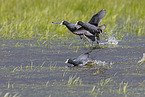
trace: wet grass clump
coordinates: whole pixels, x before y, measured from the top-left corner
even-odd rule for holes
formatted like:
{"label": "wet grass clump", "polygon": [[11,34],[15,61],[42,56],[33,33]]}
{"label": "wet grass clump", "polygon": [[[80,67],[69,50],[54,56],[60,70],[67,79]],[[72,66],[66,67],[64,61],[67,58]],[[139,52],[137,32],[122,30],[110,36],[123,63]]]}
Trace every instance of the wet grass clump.
{"label": "wet grass clump", "polygon": [[[63,21],[61,20],[66,20],[74,23],[79,20],[85,22],[89,21],[93,14],[104,8],[106,9],[106,15],[103,19],[101,23],[101,24],[105,24],[107,25],[106,32],[109,34],[113,34],[113,33],[117,34],[117,37],[121,38],[125,35],[128,35],[128,33],[131,33],[139,35],[145,35],[144,32],[145,31],[144,26],[145,22],[144,21],[145,17],[144,12],[145,14],[145,5],[144,7],[145,1],[143,0],[124,0],[120,1],[112,0],[105,1],[107,0],[89,0],[91,1],[85,0],[78,0],[74,2],[75,1],[61,0],[35,0],[29,1],[31,0],[22,0],[24,1],[16,0],[1,0],[0,3],[0,33],[1,39],[32,39],[36,38],[39,40],[43,39],[48,40],[53,40],[65,38],[73,35],[64,26],[56,25],[52,24],[53,21],[58,22]],[[68,37],[70,38],[74,38],[75,37]]]}

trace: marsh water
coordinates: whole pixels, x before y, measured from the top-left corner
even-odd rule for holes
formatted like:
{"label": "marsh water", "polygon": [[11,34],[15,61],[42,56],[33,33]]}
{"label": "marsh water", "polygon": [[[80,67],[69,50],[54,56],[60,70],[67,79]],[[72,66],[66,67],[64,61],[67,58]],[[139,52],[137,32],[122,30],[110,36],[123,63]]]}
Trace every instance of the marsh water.
{"label": "marsh water", "polygon": [[[135,96],[143,97],[145,92],[145,82],[144,84],[145,76],[145,63],[140,64],[136,63],[143,57],[143,53],[145,53],[145,37],[140,37],[133,35],[135,36],[128,36],[121,40],[113,42],[108,41],[106,42],[101,42],[99,47],[93,49],[89,47],[84,47],[83,44],[79,38],[75,37],[77,41],[72,43],[71,40],[67,41],[60,41],[62,40],[54,41],[44,41],[38,42],[35,40],[0,40],[0,87],[0,95],[7,97],[11,96],[14,97],[75,97],[93,97],[97,96],[106,97],[115,97],[119,96],[121,97],[125,96],[132,97],[137,97]],[[104,63],[108,67],[100,68],[99,69],[95,66],[75,67],[69,67],[68,68],[69,64],[65,64],[66,58],[75,58],[84,53],[91,49],[90,57],[95,60],[100,64]]]}

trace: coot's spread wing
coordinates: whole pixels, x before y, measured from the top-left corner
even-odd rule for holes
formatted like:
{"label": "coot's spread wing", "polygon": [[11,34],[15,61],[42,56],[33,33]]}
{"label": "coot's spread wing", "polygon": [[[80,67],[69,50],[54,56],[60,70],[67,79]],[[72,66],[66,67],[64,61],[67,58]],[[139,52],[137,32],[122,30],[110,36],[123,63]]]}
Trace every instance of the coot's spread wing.
{"label": "coot's spread wing", "polygon": [[95,34],[95,33],[99,28],[99,27],[94,25],[87,22],[86,23],[82,23],[81,26],[85,29],[89,31],[90,33]]}
{"label": "coot's spread wing", "polygon": [[91,34],[88,30],[86,30],[82,27],[81,27],[75,31],[74,30],[74,34],[80,35],[84,35],[93,36],[92,32]]}
{"label": "coot's spread wing", "polygon": [[90,19],[89,23],[94,25],[97,26],[98,26],[98,25],[101,21],[104,16],[105,16],[106,12],[106,11],[107,10],[103,9],[100,11],[96,14],[95,13],[91,19]]}
{"label": "coot's spread wing", "polygon": [[80,28],[74,31],[73,33],[78,35],[82,35],[88,30],[86,30],[81,27]]}
{"label": "coot's spread wing", "polygon": [[79,32],[83,32],[83,37],[84,35],[93,41],[95,41],[95,35],[94,35],[87,30],[86,30],[83,28],[82,28],[77,31]]}
{"label": "coot's spread wing", "polygon": [[80,35],[81,38],[85,36],[92,40],[93,41],[95,41],[95,35],[94,35],[87,30],[85,30],[85,29],[81,27],[81,28],[73,32],[74,34],[79,35]]}

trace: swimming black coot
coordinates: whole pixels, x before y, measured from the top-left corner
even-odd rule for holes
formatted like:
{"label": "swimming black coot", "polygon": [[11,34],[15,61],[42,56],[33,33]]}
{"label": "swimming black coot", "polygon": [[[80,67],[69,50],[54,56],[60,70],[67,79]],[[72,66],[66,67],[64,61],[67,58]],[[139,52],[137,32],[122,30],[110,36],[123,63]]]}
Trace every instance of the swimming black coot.
{"label": "swimming black coot", "polygon": [[93,51],[89,51],[89,52],[82,54],[76,59],[72,60],[73,59],[67,59],[65,63],[68,63],[73,65],[74,66],[82,66],[88,64],[86,63],[90,61],[89,56],[89,54]]}

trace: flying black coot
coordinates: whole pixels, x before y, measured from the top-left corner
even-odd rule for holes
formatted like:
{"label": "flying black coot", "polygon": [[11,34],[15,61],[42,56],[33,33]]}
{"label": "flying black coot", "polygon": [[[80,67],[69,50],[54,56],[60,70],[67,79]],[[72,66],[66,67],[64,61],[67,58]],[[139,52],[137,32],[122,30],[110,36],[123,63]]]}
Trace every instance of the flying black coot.
{"label": "flying black coot", "polygon": [[[66,21],[62,21],[61,23],[53,22],[51,23],[57,24],[64,25],[73,33],[80,36],[81,40],[83,36],[87,36],[85,37],[88,38],[92,40],[93,41],[95,41],[95,38],[96,36],[88,31],[89,30],[86,30],[82,27],[73,23],[70,23]],[[105,9],[103,9],[96,14],[94,14],[88,23],[92,24],[93,25],[98,26],[98,25],[102,19],[105,15],[106,13]]]}

